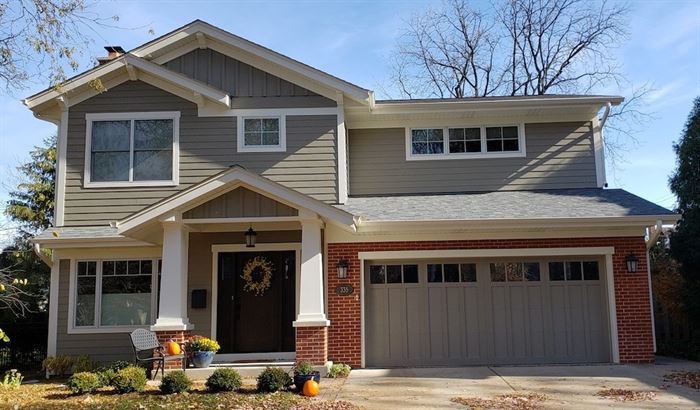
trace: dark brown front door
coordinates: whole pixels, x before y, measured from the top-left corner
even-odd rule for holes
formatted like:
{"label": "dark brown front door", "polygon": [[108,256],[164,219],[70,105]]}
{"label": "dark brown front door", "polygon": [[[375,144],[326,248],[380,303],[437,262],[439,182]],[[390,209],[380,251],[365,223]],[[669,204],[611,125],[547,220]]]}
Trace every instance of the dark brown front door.
{"label": "dark brown front door", "polygon": [[[257,252],[219,253],[218,260],[217,334],[217,338],[221,346],[220,353],[291,352],[295,351],[293,322],[295,314],[295,251],[276,251],[274,252]],[[272,267],[270,286],[260,294],[244,289],[245,283],[243,276],[245,266],[256,257],[264,258]],[[254,282],[259,282],[264,272],[255,269],[252,275]]]}

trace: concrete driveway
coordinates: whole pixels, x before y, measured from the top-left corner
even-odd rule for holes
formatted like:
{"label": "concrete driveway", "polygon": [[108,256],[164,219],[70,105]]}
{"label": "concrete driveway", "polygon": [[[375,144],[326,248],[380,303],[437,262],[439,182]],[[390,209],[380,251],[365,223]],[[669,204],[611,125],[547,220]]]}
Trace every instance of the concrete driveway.
{"label": "concrete driveway", "polygon": [[[700,370],[700,363],[659,358],[655,365],[604,365],[485,367],[389,369],[374,369],[354,370],[337,393],[337,399],[348,401],[369,409],[448,408],[465,408],[449,400],[453,397],[478,397],[488,399],[501,394],[520,393],[542,393],[548,397],[541,408],[599,409],[603,407],[620,408],[649,409],[700,409],[700,391],[663,381],[663,375],[673,371],[690,370]],[[595,396],[598,391],[610,388],[640,391],[653,391],[656,395],[653,400],[620,402]]]}

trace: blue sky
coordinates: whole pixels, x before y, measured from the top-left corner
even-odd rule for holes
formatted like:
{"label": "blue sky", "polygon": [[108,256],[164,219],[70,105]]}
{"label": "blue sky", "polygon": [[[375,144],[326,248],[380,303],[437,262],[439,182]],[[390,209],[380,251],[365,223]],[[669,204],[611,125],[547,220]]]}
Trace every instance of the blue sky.
{"label": "blue sky", "polygon": [[[129,50],[153,38],[150,29],[158,36],[197,18],[201,19],[366,88],[378,90],[388,82],[388,58],[405,21],[413,13],[437,3],[433,1],[279,1],[269,2],[247,1],[139,1],[105,1],[98,6],[102,16],[119,15],[121,26],[138,28],[123,30],[105,29],[98,32],[89,51],[82,56],[83,68],[91,68],[94,57],[104,55],[103,45],[120,45]],[[614,174],[608,166],[608,180],[611,187],[620,187],[666,207],[673,207],[675,199],[668,189],[668,178],[676,163],[671,144],[678,139],[695,96],[700,96],[700,2],[694,1],[633,1],[630,17],[630,38],[624,46],[615,51],[633,87],[651,83],[655,90],[649,97],[647,110],[654,113],[654,118],[637,133],[638,144],[625,154],[625,162],[618,165]],[[22,98],[44,88],[46,84],[39,82],[13,96],[0,95],[0,201],[7,200],[7,185],[13,182],[13,168],[28,157],[29,150],[55,131],[55,126],[37,119],[19,102]],[[620,94],[629,93],[629,89],[608,88],[600,92]]]}

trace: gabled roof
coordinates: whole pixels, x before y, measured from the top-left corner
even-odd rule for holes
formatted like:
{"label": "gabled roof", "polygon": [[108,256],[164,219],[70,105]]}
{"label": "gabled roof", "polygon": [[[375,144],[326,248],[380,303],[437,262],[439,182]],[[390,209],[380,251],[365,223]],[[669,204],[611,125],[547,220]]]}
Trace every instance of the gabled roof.
{"label": "gabled roof", "polygon": [[175,211],[183,211],[238,187],[243,186],[292,207],[313,212],[330,221],[346,227],[354,227],[355,221],[353,216],[345,211],[300,193],[261,176],[248,171],[243,167],[236,165],[193,186],[169,197],[137,213],[117,222],[118,233],[123,234],[137,229]]}

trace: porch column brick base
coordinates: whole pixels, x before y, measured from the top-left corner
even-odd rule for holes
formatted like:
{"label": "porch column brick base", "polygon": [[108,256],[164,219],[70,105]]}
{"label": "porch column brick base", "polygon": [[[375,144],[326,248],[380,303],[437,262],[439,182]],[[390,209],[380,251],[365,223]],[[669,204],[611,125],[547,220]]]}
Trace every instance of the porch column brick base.
{"label": "porch column brick base", "polygon": [[328,327],[324,326],[318,326],[316,327],[298,327],[295,329],[296,333],[296,362],[309,362],[314,365],[325,365],[328,358]]}
{"label": "porch column brick base", "polygon": [[[171,340],[178,343],[185,343],[192,335],[192,330],[168,330],[166,331],[155,331],[159,342],[162,345],[164,345]],[[174,360],[170,361],[165,361],[165,369],[182,369],[182,364],[181,360]]]}

